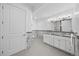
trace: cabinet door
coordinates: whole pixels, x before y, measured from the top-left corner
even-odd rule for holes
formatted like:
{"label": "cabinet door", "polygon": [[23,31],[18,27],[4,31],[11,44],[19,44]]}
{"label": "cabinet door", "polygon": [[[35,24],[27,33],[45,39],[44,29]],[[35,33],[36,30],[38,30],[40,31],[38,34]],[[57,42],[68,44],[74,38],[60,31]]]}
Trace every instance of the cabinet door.
{"label": "cabinet door", "polygon": [[51,35],[44,35],[44,42],[51,45]]}
{"label": "cabinet door", "polygon": [[59,41],[58,36],[54,36],[54,47],[59,48]]}
{"label": "cabinet door", "polygon": [[49,36],[48,41],[51,46],[52,41],[51,40],[52,38],[51,37],[53,36],[49,35],[48,34],[48,38]]}
{"label": "cabinet door", "polygon": [[52,34],[51,37],[50,41],[51,41],[50,43],[53,47],[54,43],[54,38]]}
{"label": "cabinet door", "polygon": [[50,44],[51,40],[51,39],[50,35],[47,35],[47,43]]}
{"label": "cabinet door", "polygon": [[64,50],[64,52],[66,48],[65,47],[66,42],[65,44],[66,40],[66,38],[64,37],[59,37],[60,41],[60,42],[59,46],[60,44],[60,49]]}
{"label": "cabinet door", "polygon": [[48,39],[49,39],[48,35],[44,34],[44,39],[42,40],[46,43],[49,43]]}
{"label": "cabinet door", "polygon": [[3,26],[4,28],[3,32],[4,30],[4,43],[3,41],[4,45],[3,43],[4,49],[3,48],[4,53],[3,55],[11,55],[22,50],[26,48],[26,44],[25,33],[26,29],[24,28],[26,27],[25,24],[26,19],[26,15],[25,12],[26,14],[25,10],[22,9],[14,6],[13,5],[5,4],[4,5],[4,26]]}
{"label": "cabinet door", "polygon": [[72,39],[70,38],[66,38],[66,51],[72,54],[74,54],[74,44]]}

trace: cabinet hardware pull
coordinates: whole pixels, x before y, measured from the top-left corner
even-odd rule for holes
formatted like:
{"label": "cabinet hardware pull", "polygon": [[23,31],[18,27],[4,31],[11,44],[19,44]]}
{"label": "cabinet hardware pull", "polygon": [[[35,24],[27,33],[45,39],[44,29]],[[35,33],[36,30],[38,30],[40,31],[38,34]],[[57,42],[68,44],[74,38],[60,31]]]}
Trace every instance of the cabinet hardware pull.
{"label": "cabinet hardware pull", "polygon": [[3,20],[2,23],[3,25]]}
{"label": "cabinet hardware pull", "polygon": [[2,9],[4,9],[4,6],[2,6]]}
{"label": "cabinet hardware pull", "polygon": [[3,35],[2,38],[3,40]]}
{"label": "cabinet hardware pull", "polygon": [[2,53],[3,55],[3,51],[2,49]]}

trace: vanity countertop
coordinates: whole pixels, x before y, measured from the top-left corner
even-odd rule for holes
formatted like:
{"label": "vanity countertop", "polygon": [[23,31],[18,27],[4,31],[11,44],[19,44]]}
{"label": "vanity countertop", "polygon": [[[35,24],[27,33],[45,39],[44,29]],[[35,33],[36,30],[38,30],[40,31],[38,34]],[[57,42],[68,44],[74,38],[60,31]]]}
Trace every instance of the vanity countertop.
{"label": "vanity countertop", "polygon": [[41,33],[42,31],[42,34],[45,34],[58,36],[71,38],[71,34],[75,34],[72,32],[62,32],[58,31],[46,30],[32,30],[35,32]]}

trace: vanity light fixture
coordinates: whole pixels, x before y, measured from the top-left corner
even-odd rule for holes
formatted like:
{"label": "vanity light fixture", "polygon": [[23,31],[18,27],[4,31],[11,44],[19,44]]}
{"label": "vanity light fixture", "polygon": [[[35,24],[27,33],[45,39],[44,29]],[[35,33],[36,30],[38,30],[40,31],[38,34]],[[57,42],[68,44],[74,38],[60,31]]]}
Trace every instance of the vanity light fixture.
{"label": "vanity light fixture", "polygon": [[48,19],[49,22],[54,21],[61,21],[67,19],[71,19],[72,18],[72,14],[68,14],[60,16],[51,18]]}

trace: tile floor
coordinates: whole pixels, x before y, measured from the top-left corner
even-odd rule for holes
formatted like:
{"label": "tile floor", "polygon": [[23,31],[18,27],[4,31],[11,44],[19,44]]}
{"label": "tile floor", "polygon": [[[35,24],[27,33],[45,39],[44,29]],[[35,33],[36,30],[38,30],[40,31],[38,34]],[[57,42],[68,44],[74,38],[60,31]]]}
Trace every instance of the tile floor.
{"label": "tile floor", "polygon": [[14,56],[71,56],[69,54],[64,52],[60,50],[50,46],[44,43],[43,42],[41,39],[35,39],[32,41],[32,45],[30,49],[27,49],[13,55]]}

